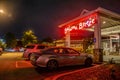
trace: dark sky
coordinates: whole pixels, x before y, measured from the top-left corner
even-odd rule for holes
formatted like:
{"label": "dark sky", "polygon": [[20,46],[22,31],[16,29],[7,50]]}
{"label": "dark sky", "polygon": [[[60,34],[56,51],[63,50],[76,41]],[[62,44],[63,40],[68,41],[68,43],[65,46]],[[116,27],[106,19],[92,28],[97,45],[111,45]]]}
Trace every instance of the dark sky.
{"label": "dark sky", "polygon": [[49,36],[53,38],[59,38],[60,36],[58,26],[59,25],[76,17],[80,15],[80,14],[83,9],[93,10],[99,7],[103,7],[104,8],[115,12],[120,14],[120,0],[0,0],[0,9],[2,9],[7,13],[3,15],[1,15],[0,16],[0,36],[2,36],[7,32],[13,32],[16,36],[16,37],[20,38],[22,35],[23,31],[30,29],[32,29],[37,37],[40,39],[41,39],[45,38]]}

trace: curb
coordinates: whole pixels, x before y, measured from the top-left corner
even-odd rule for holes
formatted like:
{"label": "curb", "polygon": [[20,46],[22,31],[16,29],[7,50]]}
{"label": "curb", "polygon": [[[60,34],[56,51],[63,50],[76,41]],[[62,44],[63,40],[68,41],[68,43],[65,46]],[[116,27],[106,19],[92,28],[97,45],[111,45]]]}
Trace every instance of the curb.
{"label": "curb", "polygon": [[43,79],[46,80],[56,80],[60,77],[70,74],[77,73],[75,72],[85,71],[83,70],[93,68],[98,67],[102,65],[96,65],[96,66],[83,69],[76,70],[71,72],[62,73],[57,75],[51,76],[47,78]]}

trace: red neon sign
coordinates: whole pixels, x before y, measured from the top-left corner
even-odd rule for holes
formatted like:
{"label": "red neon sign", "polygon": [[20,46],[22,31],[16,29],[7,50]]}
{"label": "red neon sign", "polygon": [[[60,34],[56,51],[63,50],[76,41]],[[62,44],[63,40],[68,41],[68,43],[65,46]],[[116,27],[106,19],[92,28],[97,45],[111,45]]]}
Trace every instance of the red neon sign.
{"label": "red neon sign", "polygon": [[66,34],[68,31],[76,30],[79,30],[85,28],[89,28],[94,24],[96,23],[97,17],[96,19],[97,15],[96,14],[92,14],[94,15],[91,15],[88,17],[84,19],[79,22],[78,23],[78,24],[66,27],[64,30]]}

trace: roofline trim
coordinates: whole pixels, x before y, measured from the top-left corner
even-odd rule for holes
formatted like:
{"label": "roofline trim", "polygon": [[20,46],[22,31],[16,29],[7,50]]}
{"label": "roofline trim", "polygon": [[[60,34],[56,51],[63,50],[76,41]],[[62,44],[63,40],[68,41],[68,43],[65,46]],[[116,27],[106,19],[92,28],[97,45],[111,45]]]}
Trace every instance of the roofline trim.
{"label": "roofline trim", "polygon": [[81,15],[75,18],[64,23],[58,26],[60,28],[76,20],[84,17],[97,12],[97,13],[101,13],[109,16],[112,17],[120,19],[120,15],[116,13],[106,9],[99,7],[97,9],[90,11],[87,13],[83,15]]}

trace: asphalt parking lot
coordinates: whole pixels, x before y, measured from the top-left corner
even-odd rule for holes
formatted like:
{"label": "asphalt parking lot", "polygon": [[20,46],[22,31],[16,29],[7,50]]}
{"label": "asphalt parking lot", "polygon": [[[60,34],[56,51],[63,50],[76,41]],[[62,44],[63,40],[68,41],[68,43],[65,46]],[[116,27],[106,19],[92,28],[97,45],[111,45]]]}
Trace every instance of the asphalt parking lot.
{"label": "asphalt parking lot", "polygon": [[86,68],[83,66],[79,66],[65,67],[61,68],[56,71],[51,71],[53,72],[48,71],[44,68],[40,69],[41,70],[36,69],[31,65],[30,61],[27,61],[22,58],[22,53],[19,52],[9,53],[8,52],[3,54],[0,56],[0,80],[43,80],[49,77],[63,73],[68,72],[74,71],[74,70]]}
{"label": "asphalt parking lot", "polygon": [[[75,72],[78,74],[73,74],[66,75],[63,77],[59,77],[59,79],[57,80],[62,80],[67,77],[69,76],[69,78],[72,77],[71,79],[74,79],[76,75],[78,76],[75,78],[80,79],[78,75],[79,74],[81,74],[81,72],[77,72],[77,71],[86,70],[84,71],[89,72],[90,74],[95,73],[100,74],[98,73],[99,71],[96,70],[99,70],[96,67],[100,65],[98,64],[96,64],[90,67],[90,68],[94,67],[96,68],[92,70],[91,70],[90,69],[83,66],[79,66],[65,67],[61,68],[56,71],[50,72],[45,69],[46,68],[39,70],[39,71],[34,68],[31,64],[30,61],[27,61],[22,58],[22,52],[20,52],[8,53],[9,52],[2,54],[0,57],[0,80],[29,80],[27,79],[34,80],[38,80],[51,79],[49,78],[54,76],[55,77],[62,74],[70,73]],[[103,69],[104,67],[100,68],[98,68],[103,70],[100,70],[102,72],[106,70],[109,71],[107,70],[109,69],[105,69],[105,70]],[[119,75],[119,70],[117,70],[117,74],[115,75]],[[95,79],[100,80],[95,76],[93,74],[94,78],[97,78]],[[92,73],[93,70],[98,72],[93,72]],[[104,74],[103,73],[101,74],[100,75]],[[89,78],[92,79],[92,78],[93,77]],[[118,67],[117,69],[119,69]],[[89,69],[90,71],[88,71]]]}

